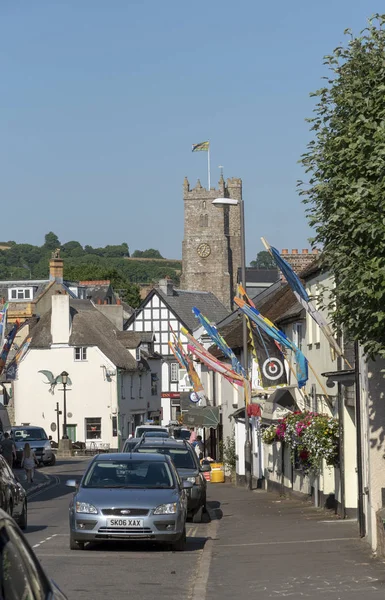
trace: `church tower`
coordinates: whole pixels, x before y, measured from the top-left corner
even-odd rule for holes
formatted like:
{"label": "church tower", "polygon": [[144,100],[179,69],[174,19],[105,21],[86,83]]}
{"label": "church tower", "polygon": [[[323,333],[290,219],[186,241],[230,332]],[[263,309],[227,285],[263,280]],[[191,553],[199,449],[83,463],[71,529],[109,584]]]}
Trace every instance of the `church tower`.
{"label": "church tower", "polygon": [[214,187],[209,190],[203,188],[199,180],[194,188],[190,190],[190,186],[186,177],[184,181],[184,238],[182,246],[182,265],[181,288],[187,290],[211,291],[229,310],[233,307],[233,299],[236,289],[237,271],[241,264],[241,248],[240,209],[239,205],[227,206],[216,206],[212,204],[213,200],[221,197],[242,200],[242,181],[238,178],[227,179],[226,184],[221,174],[217,191]]}

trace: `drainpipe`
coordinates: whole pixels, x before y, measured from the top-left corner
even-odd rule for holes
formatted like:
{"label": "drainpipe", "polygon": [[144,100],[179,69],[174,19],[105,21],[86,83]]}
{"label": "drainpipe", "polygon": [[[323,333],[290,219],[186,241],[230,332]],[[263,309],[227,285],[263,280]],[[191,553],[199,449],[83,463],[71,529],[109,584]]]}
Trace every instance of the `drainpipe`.
{"label": "drainpipe", "polygon": [[[341,382],[338,382],[337,386],[338,386],[337,396],[338,406],[339,434],[339,449],[340,471],[341,506],[341,515],[342,519],[346,519],[346,510],[345,477],[345,466],[344,443],[344,402]],[[337,355],[337,370],[341,372],[342,366],[342,361],[341,356]],[[338,344],[341,345],[341,335],[338,339]]]}
{"label": "drainpipe", "polygon": [[360,537],[364,537],[366,534],[364,509],[363,504],[363,475],[362,452],[362,433],[361,410],[360,380],[359,357],[359,345],[357,341],[354,343],[355,365],[355,406],[356,428],[357,463],[357,473],[358,495],[358,516]]}
{"label": "drainpipe", "polygon": [[117,386],[117,421],[118,443],[118,452],[122,451],[121,450],[122,442],[121,428],[120,417],[120,412],[121,408],[120,404],[121,396],[120,398],[121,384],[121,372],[119,368],[117,368],[116,384]]}

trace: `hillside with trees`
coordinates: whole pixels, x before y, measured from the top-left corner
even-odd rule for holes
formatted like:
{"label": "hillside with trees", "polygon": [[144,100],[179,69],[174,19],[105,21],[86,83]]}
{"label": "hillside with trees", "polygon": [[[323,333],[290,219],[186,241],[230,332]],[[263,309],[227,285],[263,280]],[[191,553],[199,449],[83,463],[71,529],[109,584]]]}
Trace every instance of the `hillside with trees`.
{"label": "hillside with trees", "polygon": [[[121,297],[133,307],[137,307],[140,301],[138,284],[148,284],[157,281],[163,277],[168,276],[178,285],[181,268],[181,262],[163,260],[159,251],[151,248],[143,251],[135,250],[130,261],[130,253],[127,243],[96,248],[88,245],[83,246],[79,241],[69,241],[62,244],[55,233],[50,232],[45,235],[45,240],[43,246],[36,246],[29,244],[18,244],[14,241],[6,242],[0,242],[0,279],[5,280],[36,279],[47,279],[49,274],[49,260],[54,249],[60,248],[61,256],[64,260],[64,280],[72,281],[98,279],[110,279],[115,289],[120,291]],[[132,259],[138,257],[137,261]]]}

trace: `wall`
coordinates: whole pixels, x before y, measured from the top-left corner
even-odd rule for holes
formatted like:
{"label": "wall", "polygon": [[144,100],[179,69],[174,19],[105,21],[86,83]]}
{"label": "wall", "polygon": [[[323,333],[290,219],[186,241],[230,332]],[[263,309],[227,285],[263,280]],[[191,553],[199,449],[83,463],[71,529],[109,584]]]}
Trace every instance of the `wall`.
{"label": "wall", "polygon": [[363,462],[364,470],[364,487],[368,488],[368,494],[364,494],[364,509],[366,521],[367,538],[373,550],[378,551],[384,549],[384,530],[379,513],[385,506],[385,389],[384,374],[380,371],[385,369],[385,361],[381,359],[365,361],[362,357],[360,361],[361,383],[361,400],[364,444],[363,445],[364,458]]}
{"label": "wall", "polygon": [[[117,391],[116,376],[111,377],[109,382],[105,377],[102,365],[106,366],[111,372],[116,370],[113,364],[95,347],[87,347],[87,361],[74,361],[74,347],[62,347],[47,349],[30,349],[19,366],[18,378],[14,383],[14,397],[15,419],[17,424],[26,423],[43,427],[47,433],[57,440],[57,432],[52,432],[51,423],[56,424],[56,403],[59,402],[60,410],[63,410],[63,393],[61,384],[56,386],[54,395],[50,395],[46,377],[39,370],[49,370],[56,376],[64,370],[68,372],[72,382],[67,391],[67,415],[72,412],[72,416],[67,416],[67,424],[77,425],[77,441],[90,443],[85,434],[85,417],[101,417],[102,423],[101,439],[98,443],[109,444],[111,448],[117,448],[117,437],[112,435],[112,416],[117,413]],[[59,421],[63,424],[63,415]]]}
{"label": "wall", "polygon": [[[212,189],[208,191],[198,183],[191,191],[186,179],[184,189],[184,238],[182,246],[182,267],[181,288],[185,289],[207,291],[212,292],[226,307],[231,308],[235,287],[237,270],[241,263],[240,232],[240,206],[220,207],[212,205],[212,201],[219,197],[233,197],[239,200],[242,196],[242,183],[240,179],[228,179],[226,188],[224,179],[220,180],[218,190]],[[201,257],[197,252],[198,247],[202,242],[210,246],[210,254],[206,257]],[[205,226],[200,225],[202,216],[206,219]]]}

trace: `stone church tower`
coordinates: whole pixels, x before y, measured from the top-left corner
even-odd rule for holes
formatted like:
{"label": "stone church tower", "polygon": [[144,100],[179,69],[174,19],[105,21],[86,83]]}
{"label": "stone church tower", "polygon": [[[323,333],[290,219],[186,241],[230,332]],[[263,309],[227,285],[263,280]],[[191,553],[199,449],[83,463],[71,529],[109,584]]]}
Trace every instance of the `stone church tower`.
{"label": "stone church tower", "polygon": [[229,310],[233,305],[233,298],[235,294],[237,271],[241,264],[240,207],[236,205],[223,207],[213,205],[212,201],[217,198],[224,197],[242,200],[242,181],[238,178],[227,179],[226,184],[222,175],[217,190],[213,188],[207,190],[198,182],[192,190],[186,177],[184,181],[184,238],[182,246],[182,265],[181,288],[187,290],[211,291]]}

